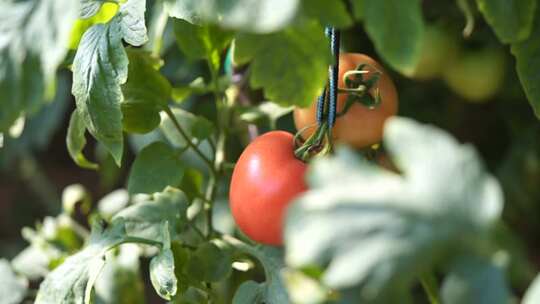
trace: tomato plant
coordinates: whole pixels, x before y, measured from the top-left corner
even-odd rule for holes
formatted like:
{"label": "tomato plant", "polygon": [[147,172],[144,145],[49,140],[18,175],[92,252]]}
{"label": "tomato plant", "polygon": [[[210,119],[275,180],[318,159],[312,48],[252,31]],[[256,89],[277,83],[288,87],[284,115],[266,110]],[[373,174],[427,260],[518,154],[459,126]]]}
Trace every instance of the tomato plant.
{"label": "tomato plant", "polygon": [[88,304],[201,303],[226,304],[420,303],[471,304],[540,303],[540,263],[537,256],[540,215],[540,144],[540,79],[540,0],[459,0],[455,1],[349,0],[19,0],[0,3],[0,304]]}
{"label": "tomato plant", "polygon": [[[380,104],[373,106],[367,106],[358,102],[354,103],[350,108],[346,109],[347,99],[350,95],[343,93],[338,96],[337,107],[338,113],[343,113],[337,119],[332,131],[333,137],[337,142],[345,143],[358,148],[365,148],[380,142],[382,136],[384,124],[387,118],[396,114],[398,109],[398,98],[396,89],[391,78],[381,65],[367,55],[361,54],[345,53],[340,55],[339,60],[339,78],[338,82],[340,87],[346,87],[344,75],[350,71],[354,71],[359,67],[363,65],[365,71],[371,72],[362,76],[367,82],[372,78],[374,73],[380,73],[379,79],[369,92],[373,96],[377,96],[380,100]],[[303,136],[308,137],[314,132],[316,123],[316,104],[314,101],[309,108],[297,108],[294,112],[294,119],[297,130],[305,130]]]}
{"label": "tomato plant", "polygon": [[230,201],[232,214],[240,229],[254,240],[271,245],[281,245],[283,220],[287,206],[298,196],[307,189],[304,180],[307,165],[294,156],[294,140],[292,134],[280,131],[272,131],[257,138],[244,150],[235,167],[232,177],[230,188]]}

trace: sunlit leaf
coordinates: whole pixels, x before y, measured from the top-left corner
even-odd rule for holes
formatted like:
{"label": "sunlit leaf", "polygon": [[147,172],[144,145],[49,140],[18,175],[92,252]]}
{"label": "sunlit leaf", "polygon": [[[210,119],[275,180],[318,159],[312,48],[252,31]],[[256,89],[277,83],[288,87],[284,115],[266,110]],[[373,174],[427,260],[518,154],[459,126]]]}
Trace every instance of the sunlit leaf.
{"label": "sunlit leaf", "polygon": [[106,230],[99,224],[94,224],[88,244],[84,249],[66,259],[62,264],[49,274],[41,284],[35,302],[37,304],[48,304],[55,303],[62,304],[83,303],[90,304],[93,286],[105,262],[104,258],[107,251],[122,242],[125,236],[125,227],[123,221],[116,221],[113,226]]}
{"label": "sunlit leaf", "polygon": [[0,131],[7,131],[13,122],[24,112],[31,113],[36,111],[46,99],[50,99],[54,96],[46,96],[46,90],[54,87],[56,70],[62,62],[67,52],[66,46],[71,28],[78,14],[78,1],[66,0],[32,0],[28,1],[1,1],[0,6],[0,90]]}
{"label": "sunlit leaf", "polygon": [[299,6],[299,0],[263,0],[259,1],[243,0],[166,0],[166,7],[172,17],[183,19],[195,24],[205,21],[216,23],[225,27],[261,33],[271,32],[280,29],[292,21]]}
{"label": "sunlit leaf", "polygon": [[122,218],[125,223],[127,234],[130,236],[140,237],[157,241],[162,241],[164,236],[162,229],[163,220],[169,222],[169,235],[174,238],[184,225],[187,217],[186,212],[188,204],[185,195],[180,191],[171,187],[167,187],[164,191],[155,193],[149,198],[130,206],[115,214],[113,220]]}
{"label": "sunlit leaf", "polygon": [[28,288],[28,282],[23,278],[16,275],[13,270],[10,264],[7,260],[0,259],[0,299],[2,299],[2,303],[9,304],[17,304],[22,302],[26,295]]}
{"label": "sunlit leaf", "polygon": [[489,229],[498,218],[502,208],[502,194],[499,184],[484,168],[472,147],[459,144],[445,132],[430,126],[424,126],[404,118],[392,118],[386,125],[384,143],[391,153],[392,158],[403,174],[399,175],[361,160],[351,152],[340,151],[336,157],[315,162],[309,176],[310,190],[289,209],[285,234],[288,263],[293,266],[302,267],[315,264],[328,266],[323,276],[323,282],[334,288],[345,289],[360,285],[359,293],[366,301],[379,299],[392,290],[402,290],[410,286],[420,270],[430,266],[444,254],[448,255],[456,248],[472,250],[486,242]]}

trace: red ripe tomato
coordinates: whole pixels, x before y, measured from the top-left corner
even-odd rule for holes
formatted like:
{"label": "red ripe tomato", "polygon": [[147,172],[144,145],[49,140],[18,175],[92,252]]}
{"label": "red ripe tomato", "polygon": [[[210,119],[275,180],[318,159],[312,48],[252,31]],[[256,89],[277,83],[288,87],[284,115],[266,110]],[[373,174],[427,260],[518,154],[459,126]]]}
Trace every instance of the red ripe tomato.
{"label": "red ripe tomato", "polygon": [[292,200],[307,189],[304,179],[307,165],[295,157],[293,135],[283,131],[271,131],[257,138],[243,151],[234,169],[230,189],[230,203],[232,214],[239,228],[248,236],[258,242],[271,245],[282,245],[283,220],[287,206]]}
{"label": "red ripe tomato", "polygon": [[[340,55],[339,79],[338,81],[339,87],[345,87],[344,76],[347,71],[356,70],[359,65],[363,64],[367,64],[365,70],[373,72],[378,71],[383,73],[371,93],[375,93],[375,88],[379,90],[381,103],[378,107],[371,109],[356,102],[345,115],[338,117],[332,131],[335,142],[345,143],[357,148],[366,148],[381,141],[383,134],[383,127],[387,118],[396,114],[398,110],[398,97],[396,89],[392,80],[388,74],[379,63],[367,55],[351,53],[344,53]],[[302,130],[307,128],[302,136],[307,139],[315,130],[316,118],[316,102],[313,102],[311,106],[307,108],[298,108],[294,110],[294,120],[297,130]],[[338,113],[342,111],[346,103],[348,94],[339,94],[337,102],[337,109]]]}

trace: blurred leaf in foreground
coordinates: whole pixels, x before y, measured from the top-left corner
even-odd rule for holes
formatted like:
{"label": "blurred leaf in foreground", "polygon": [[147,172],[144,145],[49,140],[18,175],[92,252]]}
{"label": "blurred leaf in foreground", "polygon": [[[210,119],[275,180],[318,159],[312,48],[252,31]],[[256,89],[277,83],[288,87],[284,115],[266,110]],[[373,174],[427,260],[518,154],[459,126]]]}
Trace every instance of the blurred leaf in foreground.
{"label": "blurred leaf in foreground", "polygon": [[[334,158],[320,160],[314,164],[309,175],[311,190],[301,197],[289,210],[286,229],[287,261],[291,266],[304,267],[315,264],[328,266],[322,278],[323,282],[332,288],[343,289],[359,286],[359,293],[365,301],[381,302],[381,297],[389,290],[407,290],[419,273],[444,256],[448,256],[457,249],[474,251],[485,243],[488,231],[500,216],[503,200],[499,184],[484,168],[475,150],[470,145],[461,145],[446,133],[434,127],[422,125],[406,118],[392,118],[386,125],[384,141],[395,163],[403,174],[399,175],[369,164],[347,150],[340,150]],[[400,301],[405,304],[408,298],[404,297]]]}

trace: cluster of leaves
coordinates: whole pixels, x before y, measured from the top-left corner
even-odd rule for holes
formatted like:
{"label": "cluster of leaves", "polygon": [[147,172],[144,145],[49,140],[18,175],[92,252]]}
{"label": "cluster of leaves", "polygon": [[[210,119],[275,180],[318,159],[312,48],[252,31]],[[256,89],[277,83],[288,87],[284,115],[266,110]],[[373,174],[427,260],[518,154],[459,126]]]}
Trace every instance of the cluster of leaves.
{"label": "cluster of leaves", "polygon": [[[216,292],[210,286],[231,276],[233,265],[251,255],[264,270],[265,282],[247,281],[240,285],[232,298],[234,303],[357,303],[412,302],[410,291],[419,278],[434,298],[441,298],[444,303],[507,303],[512,296],[504,280],[504,252],[491,243],[490,234],[502,211],[502,195],[498,183],[487,173],[473,148],[460,145],[442,131],[403,119],[395,119],[387,126],[385,142],[401,173],[387,172],[344,150],[330,158],[315,162],[309,176],[310,190],[296,202],[287,217],[285,249],[268,248],[233,237],[231,231],[218,231],[213,220],[219,183],[225,181],[227,164],[233,161],[224,151],[228,136],[238,131],[231,127],[266,116],[273,126],[277,118],[290,110],[290,106],[307,106],[320,94],[331,59],[323,27],[345,28],[361,22],[383,60],[399,73],[410,75],[419,61],[424,29],[421,1],[381,0],[326,1],[322,0],[163,0],[153,4],[157,16],[147,31],[146,9],[151,5],[144,0],[111,1],[26,0],[0,3],[0,131],[5,133],[20,116],[30,115],[54,97],[57,69],[68,66],[73,72],[72,92],[77,108],[71,115],[66,144],[72,159],[82,168],[95,169],[99,167],[83,155],[87,130],[121,166],[126,147],[125,134],[146,134],[130,171],[126,192],[119,192],[101,201],[91,217],[91,233],[74,221],[74,202],[88,199],[66,195],[63,213],[24,233],[30,245],[10,263],[2,261],[0,298],[15,304],[25,297],[28,281],[42,279],[35,303],[139,303],[143,300],[140,258],[148,258],[151,283],[159,296],[173,303],[197,303],[215,300]],[[477,1],[478,7],[501,41],[510,45],[516,58],[519,77],[534,109],[540,111],[540,90],[535,78],[540,68],[538,42],[540,38],[540,8],[535,0]],[[164,31],[168,22],[180,50],[191,60],[204,60],[210,77],[198,79],[188,85],[176,86],[160,73]],[[252,89],[262,88],[266,97],[273,102],[246,109],[235,104],[242,87],[224,71],[222,51],[231,48],[234,66],[250,64],[246,76]],[[212,95],[218,117],[212,121],[181,108],[182,103],[192,95]],[[428,273],[446,272],[440,294]],[[538,302],[538,282],[525,297],[525,303]],[[188,167],[183,159],[197,157],[203,167]]]}

